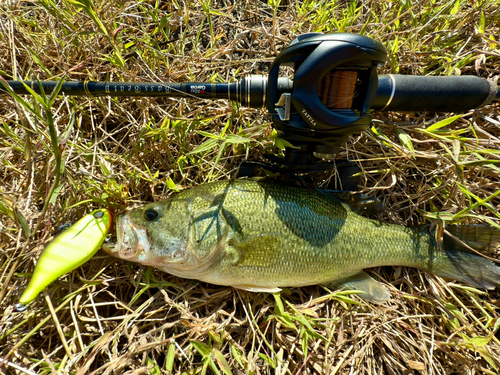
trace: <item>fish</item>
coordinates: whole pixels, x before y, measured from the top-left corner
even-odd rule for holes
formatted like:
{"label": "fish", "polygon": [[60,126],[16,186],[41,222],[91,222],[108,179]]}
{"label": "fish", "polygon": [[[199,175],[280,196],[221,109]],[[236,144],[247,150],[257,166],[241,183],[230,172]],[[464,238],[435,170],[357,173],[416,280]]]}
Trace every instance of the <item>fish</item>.
{"label": "fish", "polygon": [[[433,274],[460,281],[479,288],[492,289],[500,285],[500,268],[489,260],[469,250],[468,244],[483,252],[496,250],[500,243],[500,230],[487,226],[447,226],[452,236],[446,236],[438,243],[435,233],[424,227],[413,228],[379,221],[362,215],[334,193],[325,190],[286,185],[273,180],[261,179],[237,179],[216,181],[185,190],[165,200],[151,203],[119,216],[116,223],[118,241],[102,246],[108,253],[119,258],[153,267],[179,277],[256,292],[278,292],[284,287],[300,287],[314,285],[354,289],[361,292],[360,297],[375,303],[382,303],[391,297],[388,290],[363,270],[380,266],[401,266],[414,267]],[[463,239],[465,243],[453,238]]]}

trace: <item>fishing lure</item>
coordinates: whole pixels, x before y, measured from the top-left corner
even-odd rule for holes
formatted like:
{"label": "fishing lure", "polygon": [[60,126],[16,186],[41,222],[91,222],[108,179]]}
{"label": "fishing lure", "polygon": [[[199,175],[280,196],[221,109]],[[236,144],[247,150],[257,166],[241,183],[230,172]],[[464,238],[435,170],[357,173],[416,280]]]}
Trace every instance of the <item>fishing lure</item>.
{"label": "fishing lure", "polygon": [[86,215],[80,220],[57,236],[45,249],[42,253],[39,259],[27,288],[16,305],[16,310],[21,311],[25,309],[30,302],[34,300],[37,296],[45,287],[58,278],[83,264],[91,258],[101,246],[105,239],[110,228],[112,219],[110,211],[106,209],[98,209]]}

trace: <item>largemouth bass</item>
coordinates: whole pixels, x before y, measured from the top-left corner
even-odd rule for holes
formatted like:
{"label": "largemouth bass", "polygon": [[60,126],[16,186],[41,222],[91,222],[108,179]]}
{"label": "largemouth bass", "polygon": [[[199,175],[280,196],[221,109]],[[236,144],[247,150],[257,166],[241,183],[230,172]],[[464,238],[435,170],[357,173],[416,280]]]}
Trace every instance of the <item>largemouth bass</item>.
{"label": "largemouth bass", "polygon": [[[176,276],[253,291],[277,292],[283,287],[323,284],[352,288],[363,291],[362,297],[374,302],[382,302],[391,296],[387,290],[362,270],[378,266],[407,266],[416,268],[483,288],[492,289],[500,284],[500,268],[482,257],[469,252],[458,242],[446,237],[439,247],[434,236],[426,230],[384,223],[360,215],[343,201],[320,190],[286,186],[273,181],[244,179],[229,181],[219,181],[199,186],[182,192],[166,200],[153,203],[120,216],[117,221],[117,243],[102,247],[109,253],[120,258],[152,266]],[[488,227],[455,226],[454,235],[464,239],[480,250],[491,250],[500,244],[500,230]]]}

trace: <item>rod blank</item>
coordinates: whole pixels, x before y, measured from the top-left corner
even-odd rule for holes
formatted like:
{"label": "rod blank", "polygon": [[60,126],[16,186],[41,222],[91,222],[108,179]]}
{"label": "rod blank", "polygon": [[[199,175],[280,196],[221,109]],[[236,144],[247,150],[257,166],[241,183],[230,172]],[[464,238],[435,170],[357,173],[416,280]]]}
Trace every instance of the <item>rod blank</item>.
{"label": "rod blank", "polygon": [[[63,82],[59,94],[64,94],[70,96],[89,96],[96,97],[103,96],[126,97],[193,97],[205,99],[225,99],[238,102],[245,106],[259,108],[264,105],[267,82],[267,76],[261,75],[249,75],[238,81],[227,83],[211,83],[199,82],[177,83],[150,83],[90,82],[75,82],[69,81]],[[58,81],[11,81],[7,82],[16,94],[30,94],[25,85],[37,93],[41,93],[40,84],[46,94],[50,94],[57,87]],[[287,81],[281,81],[284,90],[291,90],[291,82]],[[0,91],[2,91],[2,85],[0,85]]]}
{"label": "rod blank", "polygon": [[[60,93],[72,96],[116,96],[122,97],[126,96],[155,97],[184,97],[193,96],[212,99],[221,98],[229,99],[230,96],[237,97],[237,82],[231,83],[199,83],[195,82],[187,83],[135,83],[91,82],[87,81],[83,82],[73,82],[69,81],[63,83]],[[39,83],[36,81],[7,81],[15,93],[20,94],[30,94],[24,85],[28,86],[36,92],[40,93]],[[42,81],[41,84],[45,93],[51,93],[57,85],[58,81]]]}

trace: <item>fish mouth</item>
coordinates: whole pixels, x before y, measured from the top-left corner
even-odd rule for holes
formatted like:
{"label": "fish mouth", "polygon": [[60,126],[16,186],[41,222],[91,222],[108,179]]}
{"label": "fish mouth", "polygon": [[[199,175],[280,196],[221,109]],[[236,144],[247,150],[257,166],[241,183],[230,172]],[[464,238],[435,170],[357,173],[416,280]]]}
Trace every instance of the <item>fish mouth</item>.
{"label": "fish mouth", "polygon": [[106,243],[102,245],[102,249],[107,252],[107,253],[116,257],[133,261],[138,259],[141,254],[146,253],[150,250],[151,245],[148,239],[147,231],[134,225],[130,220],[129,215],[120,215],[117,220],[116,224],[117,234],[117,243]]}

